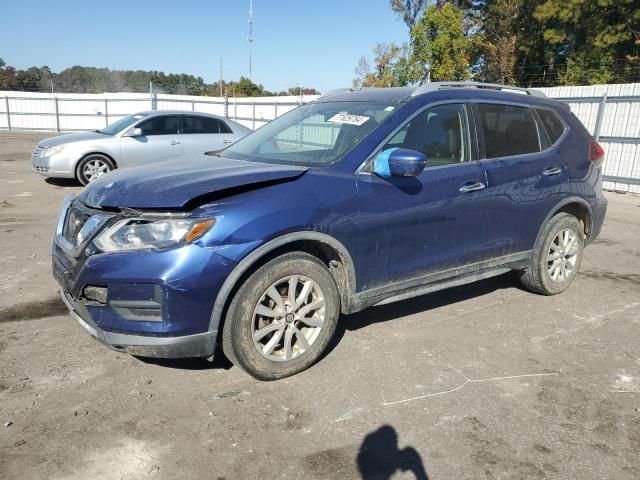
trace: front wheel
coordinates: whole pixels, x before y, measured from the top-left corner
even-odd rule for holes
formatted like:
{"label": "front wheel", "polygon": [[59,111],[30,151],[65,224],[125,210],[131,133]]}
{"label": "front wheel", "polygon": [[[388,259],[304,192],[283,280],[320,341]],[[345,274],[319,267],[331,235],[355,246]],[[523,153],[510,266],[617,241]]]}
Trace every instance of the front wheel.
{"label": "front wheel", "polygon": [[223,329],[223,349],[226,356],[234,363],[256,378],[263,380],[273,380],[296,374],[311,366],[324,352],[335,330],[340,309],[338,292],[335,281],[326,267],[316,258],[306,253],[296,252],[277,257],[261,267],[249,277],[237,291],[229,307]]}
{"label": "front wheel", "polygon": [[114,164],[109,158],[101,154],[91,154],[84,158],[79,164],[77,168],[77,178],[82,185],[86,185],[114,169]]}
{"label": "front wheel", "polygon": [[576,217],[566,213],[560,213],[552,218],[544,228],[534,248],[531,264],[521,275],[521,280],[524,286],[533,291],[545,295],[553,295],[563,292],[571,284],[577,273],[582,259],[584,244],[584,237],[582,225]]}

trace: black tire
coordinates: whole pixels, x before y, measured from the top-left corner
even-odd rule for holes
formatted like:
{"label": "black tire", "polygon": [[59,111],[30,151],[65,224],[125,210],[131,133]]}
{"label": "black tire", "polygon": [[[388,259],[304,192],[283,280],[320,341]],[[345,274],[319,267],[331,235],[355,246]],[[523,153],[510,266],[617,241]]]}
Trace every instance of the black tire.
{"label": "black tire", "polygon": [[[585,239],[583,227],[580,221],[575,217],[567,213],[558,213],[544,227],[535,245],[530,266],[521,273],[521,281],[524,286],[531,291],[545,295],[556,295],[567,289],[577,274],[582,259]],[[549,270],[556,261],[549,258],[555,254],[551,252],[552,241],[555,249],[558,245],[557,238],[564,230],[571,230],[575,235],[576,248],[575,253],[575,263],[571,266],[571,270],[566,273],[563,278],[554,280]],[[569,262],[569,256],[558,252],[557,261],[561,262],[564,257],[565,262]]]}
{"label": "black tire", "polygon": [[[300,251],[283,255],[270,261],[255,271],[238,289],[229,306],[226,316],[222,334],[222,348],[228,359],[254,377],[261,380],[273,380],[291,376],[308,368],[320,358],[330,341],[336,326],[340,310],[340,299],[336,283],[325,265],[312,255]],[[271,299],[266,292],[275,283],[292,276],[298,276],[314,282],[315,293],[322,292],[325,305],[311,310],[314,316],[322,310],[325,318],[318,330],[310,329],[298,320],[285,320],[286,315],[271,320],[269,316],[262,317],[254,314],[255,309]],[[314,339],[305,350],[287,360],[273,360],[264,355],[254,342],[253,331],[278,323],[283,326],[283,332],[287,332],[290,328],[314,332]],[[295,343],[291,350],[298,348],[298,352],[303,349],[297,333],[292,333],[290,344]],[[297,284],[299,295],[294,293],[293,298],[303,298],[301,290],[304,285],[303,278]],[[285,333],[280,333],[280,339],[275,343],[279,346],[287,338]],[[259,341],[267,341],[275,336],[275,332],[271,336],[267,335]],[[289,295],[287,287],[286,294],[282,293],[283,286],[279,292],[282,298]],[[308,300],[307,306],[313,302],[313,292]],[[279,310],[274,302],[273,311]],[[301,310],[306,304],[301,304]]]}
{"label": "black tire", "polygon": [[80,183],[84,186],[96,179],[87,175],[86,168],[90,163],[98,163],[104,166],[105,169],[102,175],[114,170],[115,166],[112,160],[104,154],[90,154],[83,158],[78,165],[76,171],[76,177]]}

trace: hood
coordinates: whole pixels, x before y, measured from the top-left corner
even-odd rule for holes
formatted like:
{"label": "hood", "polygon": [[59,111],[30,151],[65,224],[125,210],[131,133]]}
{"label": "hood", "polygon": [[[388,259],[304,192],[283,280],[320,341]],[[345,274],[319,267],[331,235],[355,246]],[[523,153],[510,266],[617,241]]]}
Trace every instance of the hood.
{"label": "hood", "polygon": [[94,132],[80,132],[82,133],[67,134],[48,138],[39,142],[38,145],[48,148],[54,146],[74,142],[101,139],[103,140],[112,136]]}
{"label": "hood", "polygon": [[223,191],[241,187],[259,186],[264,183],[295,178],[303,174],[309,168],[297,166],[286,166],[236,160],[213,156],[200,155],[195,157],[183,157],[179,159],[114,171],[90,184],[79,194],[79,199],[89,207],[98,208],[169,209],[183,209],[188,204],[199,198],[217,196]]}

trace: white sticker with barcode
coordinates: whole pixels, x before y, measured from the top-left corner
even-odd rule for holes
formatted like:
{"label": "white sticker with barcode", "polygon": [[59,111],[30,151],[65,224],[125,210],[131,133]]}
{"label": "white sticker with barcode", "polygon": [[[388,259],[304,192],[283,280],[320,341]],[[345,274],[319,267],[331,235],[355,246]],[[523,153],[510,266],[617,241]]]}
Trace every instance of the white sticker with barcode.
{"label": "white sticker with barcode", "polygon": [[360,126],[367,122],[371,117],[350,114],[346,113],[338,113],[329,119],[328,121],[333,123],[348,124],[353,125]]}

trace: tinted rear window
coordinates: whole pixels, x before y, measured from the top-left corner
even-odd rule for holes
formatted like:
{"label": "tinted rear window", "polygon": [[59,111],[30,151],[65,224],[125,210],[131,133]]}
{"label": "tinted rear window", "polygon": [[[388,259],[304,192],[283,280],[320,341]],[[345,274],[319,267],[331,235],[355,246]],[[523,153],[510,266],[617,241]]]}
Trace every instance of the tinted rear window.
{"label": "tinted rear window", "polygon": [[496,158],[540,152],[540,143],[536,123],[530,108],[507,105],[491,104],[480,104],[478,105],[485,142],[486,158]]}
{"label": "tinted rear window", "polygon": [[558,116],[557,113],[551,110],[543,109],[537,109],[537,112],[540,117],[551,142],[551,144],[555,144],[562,135],[564,133],[565,127],[563,123]]}

